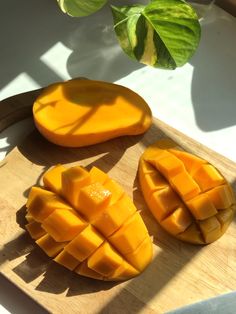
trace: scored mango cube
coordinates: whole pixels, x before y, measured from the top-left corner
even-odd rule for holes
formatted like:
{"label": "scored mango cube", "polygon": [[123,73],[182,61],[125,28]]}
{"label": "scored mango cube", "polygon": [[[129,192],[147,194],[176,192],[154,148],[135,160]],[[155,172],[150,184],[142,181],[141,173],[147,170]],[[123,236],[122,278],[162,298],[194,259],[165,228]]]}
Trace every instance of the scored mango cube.
{"label": "scored mango cube", "polygon": [[100,169],[93,167],[89,172],[84,168],[79,166],[68,168],[59,165],[44,174],[43,179],[45,186],[49,191],[42,188],[32,188],[29,198],[26,216],[30,221],[26,226],[30,235],[48,256],[53,257],[55,262],[81,275],[96,279],[109,281],[126,280],[136,276],[144,270],[152,259],[152,243],[145,225],[133,202],[124,191],[121,186]]}
{"label": "scored mango cube", "polygon": [[121,199],[120,199],[114,204],[110,206],[109,206],[97,217],[95,219],[92,223],[103,235],[107,237],[109,236],[122,226],[129,217],[133,215],[136,211],[137,210],[133,203],[127,195],[123,195]]}
{"label": "scored mango cube", "polygon": [[116,249],[120,251],[123,255],[127,254],[136,250],[137,248],[141,243],[145,239],[148,232],[145,226],[139,213],[137,211],[127,222],[123,224],[124,225],[109,237],[109,242],[111,242]]}
{"label": "scored mango cube", "polygon": [[70,254],[64,249],[54,258],[54,261],[58,263],[66,268],[70,270],[74,270],[80,263],[79,261]]}
{"label": "scored mango cube", "polygon": [[73,209],[58,196],[55,194],[46,194],[42,193],[35,196],[33,200],[31,201],[29,206],[28,209],[28,213],[32,216],[35,221],[42,222],[55,210],[71,210]]}
{"label": "scored mango cube", "polygon": [[109,179],[107,174],[98,168],[94,166],[93,166],[89,173],[90,174],[91,182],[92,183],[99,182],[99,183],[103,184]]}
{"label": "scored mango cube", "polygon": [[123,261],[123,259],[114,249],[108,242],[106,242],[100,246],[94,253],[91,257],[88,258],[88,267],[93,270],[101,274],[101,275],[108,276],[117,269],[119,268]]}
{"label": "scored mango cube", "polygon": [[[214,241],[224,234],[233,218],[236,202],[233,190],[228,182],[218,170],[204,159],[181,150],[176,143],[170,140],[163,139],[158,141],[146,149],[140,159],[139,168],[139,180],[144,197],[147,204],[154,217],[165,230],[179,239],[188,242],[196,244],[206,244]],[[152,180],[150,185],[150,176],[164,176],[166,179],[166,186],[159,187],[157,181]],[[157,172],[144,173],[154,165]]]}
{"label": "scored mango cube", "polygon": [[224,183],[225,181],[221,174],[211,165],[207,164],[204,164],[194,173],[193,178],[199,185],[199,186],[203,192],[204,192],[211,189]]}
{"label": "scored mango cube", "polygon": [[56,256],[60,251],[62,251],[67,242],[58,242],[53,239],[50,235],[46,233],[45,235],[36,240],[37,245],[49,256],[52,257]]}
{"label": "scored mango cube", "polygon": [[40,238],[41,237],[46,234],[45,230],[42,228],[41,223],[37,222],[33,220],[31,222],[25,225],[25,227],[29,233],[32,238],[36,240]]}
{"label": "scored mango cube", "polygon": [[85,260],[87,258],[103,243],[105,239],[97,232],[95,228],[94,228],[90,225],[88,225],[85,229],[76,236],[65,248],[65,250],[77,259],[77,260],[81,262]]}
{"label": "scored mango cube", "polygon": [[184,172],[184,166],[182,162],[176,157],[170,154],[170,156],[157,160],[157,162],[155,164],[156,168],[159,170],[162,175],[168,179],[169,179],[175,176],[181,172]]}
{"label": "scored mango cube", "polygon": [[75,166],[70,168],[63,172],[62,173],[62,178],[61,176],[62,184],[62,192],[63,196],[67,199],[72,206],[76,208],[78,207],[78,201],[80,189],[85,186],[91,183],[91,179],[88,171],[83,168],[79,166]]}
{"label": "scored mango cube", "polygon": [[182,172],[178,174],[170,179],[170,182],[176,192],[180,194],[181,198],[185,201],[191,199],[196,196],[200,193],[200,189],[198,185],[197,184],[187,172]]}
{"label": "scored mango cube", "polygon": [[108,189],[104,188],[102,184],[98,182],[96,182],[82,188],[80,190],[78,202],[78,209],[89,221],[97,215],[105,208],[107,207],[110,202],[111,198],[111,193]]}
{"label": "scored mango cube", "polygon": [[72,240],[76,235],[84,229],[87,225],[86,221],[85,221],[75,212],[73,212],[69,210],[59,210],[57,209],[43,221],[42,226],[44,229],[52,237],[58,242],[63,242]]}
{"label": "scored mango cube", "polygon": [[62,172],[66,170],[66,168],[65,167],[61,165],[58,165],[54,167],[47,171],[43,177],[43,182],[45,187],[58,194],[62,194],[62,189],[61,176]]}
{"label": "scored mango cube", "polygon": [[189,227],[192,222],[192,217],[188,210],[183,206],[176,209],[172,214],[162,221],[162,226],[170,232],[171,234],[176,235],[184,231]]}
{"label": "scored mango cube", "polygon": [[34,186],[30,189],[30,190],[26,204],[26,208],[29,208],[32,202],[36,197],[40,195],[55,196],[55,193],[52,192],[44,189],[40,187]]}

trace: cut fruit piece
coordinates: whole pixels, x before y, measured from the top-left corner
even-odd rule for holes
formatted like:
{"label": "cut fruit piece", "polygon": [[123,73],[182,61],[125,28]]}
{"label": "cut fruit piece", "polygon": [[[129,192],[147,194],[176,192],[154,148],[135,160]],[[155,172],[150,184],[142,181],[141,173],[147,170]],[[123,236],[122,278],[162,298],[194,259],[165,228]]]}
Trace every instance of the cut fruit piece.
{"label": "cut fruit piece", "polygon": [[222,234],[221,229],[221,225],[217,218],[213,216],[203,221],[199,221],[198,223],[201,230],[203,234],[204,239],[206,243],[210,243],[214,240],[219,238]]}
{"label": "cut fruit piece", "polygon": [[185,171],[178,174],[170,179],[170,183],[173,188],[181,197],[184,201],[191,199],[196,196],[200,193],[200,189],[198,185],[186,171]]}
{"label": "cut fruit piece", "polygon": [[104,276],[108,276],[112,273],[117,269],[119,268],[123,261],[123,259],[114,249],[108,242],[106,242],[100,246],[91,257],[88,258],[88,267],[91,269]]}
{"label": "cut fruit piece", "polygon": [[169,180],[171,178],[172,178],[178,174],[185,171],[184,165],[183,164],[179,159],[174,156],[170,154],[170,156],[159,159],[155,162],[155,165],[158,170],[163,176]]}
{"label": "cut fruit piece", "polygon": [[111,198],[109,204],[110,205],[114,204],[115,203],[123,196],[124,192],[123,188],[116,182],[114,180],[110,179],[106,181],[103,186],[108,190],[111,192]]}
{"label": "cut fruit piece", "polygon": [[222,176],[212,165],[208,164],[204,165],[203,165],[194,173],[193,178],[197,183],[200,187],[202,189],[200,190],[204,192],[222,184],[226,181],[225,180]]}
{"label": "cut fruit piece", "polygon": [[187,209],[188,208],[182,207],[180,207],[176,209],[172,214],[162,221],[162,226],[170,233],[174,235],[176,235],[183,232],[189,227],[193,220],[191,215]]}
{"label": "cut fruit piece", "polygon": [[179,239],[183,241],[195,244],[205,244],[205,242],[203,236],[203,235],[198,225],[194,222],[185,230],[185,231],[175,236]]}
{"label": "cut fruit piece", "polygon": [[62,251],[67,242],[57,242],[48,234],[46,234],[40,238],[36,241],[37,245],[50,257],[54,257],[55,256],[61,251]]}
{"label": "cut fruit piece", "polygon": [[111,235],[108,239],[111,244],[123,255],[125,255],[132,252],[136,250],[137,248],[143,241],[146,237],[148,233],[148,232],[139,213],[137,211],[120,229]]}
{"label": "cut fruit piece", "polygon": [[79,261],[81,262],[85,260],[87,258],[103,243],[105,239],[96,231],[97,230],[90,225],[87,227],[74,238],[64,249]]}
{"label": "cut fruit piece", "polygon": [[26,204],[26,208],[29,208],[30,207],[33,200],[38,196],[46,195],[47,196],[55,196],[55,193],[52,192],[44,189],[40,187],[34,186],[30,189],[30,191]]}
{"label": "cut fruit piece", "polygon": [[76,273],[80,275],[95,279],[102,280],[104,279],[102,275],[93,270],[89,268],[87,264],[87,260],[86,260],[80,264],[75,270]]}
{"label": "cut fruit piece", "polygon": [[55,239],[55,241],[60,242],[70,241],[71,240],[80,232],[87,226],[87,222],[82,219],[75,211],[63,210],[57,210],[57,209],[43,221],[42,225],[43,229],[47,231],[49,235]]}
{"label": "cut fruit piece", "polygon": [[110,206],[105,209],[92,223],[105,237],[109,236],[122,226],[128,218],[132,216],[136,211],[137,210],[130,198],[128,196],[124,194],[117,202]]}
{"label": "cut fruit piece", "polygon": [[98,183],[104,184],[109,178],[107,174],[98,168],[94,166],[93,166],[89,173],[90,173],[91,183],[100,182]]}
{"label": "cut fruit piece", "polygon": [[80,190],[77,207],[80,213],[81,213],[90,221],[97,215],[106,208],[109,204],[112,196],[111,192],[100,183],[96,182],[82,188]]}
{"label": "cut fruit piece", "polygon": [[150,197],[151,198],[146,198],[146,200],[151,211],[156,219],[160,222],[173,212],[174,210],[180,206],[182,202],[181,201],[178,196],[171,188],[167,186],[165,189],[159,190],[153,193]]}
{"label": "cut fruit piece", "polygon": [[91,182],[91,178],[88,171],[84,169],[85,168],[79,166],[75,166],[68,169],[62,173],[62,193],[64,197],[68,200],[73,207],[77,208],[78,206],[78,200],[81,187],[82,188],[85,186],[89,185]]}
{"label": "cut fruit piece", "polygon": [[28,212],[34,219],[35,220],[39,222],[43,222],[54,210],[71,210],[73,209],[58,196],[56,194],[50,193],[52,194],[40,194],[34,197],[34,198],[30,203],[29,207],[28,208]]}
{"label": "cut fruit piece", "polygon": [[104,280],[108,281],[119,280],[126,280],[133,277],[138,275],[139,271],[132,266],[128,263],[125,261],[123,261],[120,267],[113,272],[115,273],[113,273],[107,277],[104,277]]}
{"label": "cut fruit piece", "polygon": [[143,184],[143,187],[145,195],[148,195],[149,193],[150,197],[152,193],[158,190],[160,190],[168,187],[168,181],[160,174],[156,171],[157,172],[150,173],[145,175],[144,182],[145,180],[145,184]]}
{"label": "cut fruit piece", "polygon": [[217,210],[226,209],[230,207],[233,203],[236,200],[234,200],[232,192],[229,186],[227,185],[221,185],[214,188],[207,192],[206,193],[211,201],[214,205]]}
{"label": "cut fruit piece", "polygon": [[140,271],[144,269],[149,264],[152,259],[152,243],[150,237],[146,237],[145,239],[134,252],[125,255],[125,259],[135,268]]}
{"label": "cut fruit piece", "polygon": [[201,194],[187,202],[187,206],[188,206],[193,216],[198,220],[203,220],[208,218],[217,214],[217,211],[214,205],[210,199],[207,194]]}
{"label": "cut fruit piece", "polygon": [[[54,257],[54,261],[75,272],[88,277],[104,280],[126,280],[138,275],[148,264],[151,260],[152,252],[151,240],[145,225],[133,202],[125,192],[122,187],[101,170],[93,166],[89,173],[84,167],[77,166],[61,171],[57,166],[44,174],[51,183],[47,187],[62,192],[61,198],[58,193],[49,192],[41,188],[32,189],[30,196],[29,207],[26,215],[33,221],[25,226],[33,238],[38,240],[36,242],[49,256]],[[125,254],[139,267],[138,269],[126,260]],[[57,183],[62,181],[62,189]],[[68,204],[74,203],[76,208]],[[61,179],[58,177],[60,172]],[[53,178],[54,173],[56,178]]]}
{"label": "cut fruit piece", "polygon": [[65,167],[61,165],[58,165],[48,170],[43,176],[43,182],[45,187],[54,192],[58,194],[62,194],[62,187],[61,176],[62,172],[66,170],[66,168]]}
{"label": "cut fruit piece", "polygon": [[223,232],[227,229],[229,225],[232,221],[234,216],[234,209],[232,208],[228,208],[224,210],[221,210],[216,216],[217,220],[220,222],[221,226],[221,231]]}
{"label": "cut fruit piece", "polygon": [[[230,185],[219,171],[205,160],[184,151],[179,148],[176,143],[171,140],[163,139],[147,147],[140,159],[139,166],[139,181],[146,202],[153,215],[163,228],[171,234],[184,241],[196,244],[206,244],[217,240],[227,229],[232,219],[231,214],[231,210],[236,202],[233,190]],[[161,175],[165,176],[165,185],[161,186],[156,178],[160,177]]]}
{"label": "cut fruit piece", "polygon": [[42,228],[41,223],[37,222],[33,220],[31,222],[25,225],[26,228],[32,238],[36,240],[40,238],[41,237],[46,234],[45,230]]}
{"label": "cut fruit piece", "polygon": [[191,176],[202,164],[206,164],[208,162],[194,155],[184,151],[175,149],[169,149],[168,151],[174,155],[180,160],[182,161],[187,171]]}
{"label": "cut fruit piece", "polygon": [[62,250],[54,259],[54,261],[58,263],[66,268],[70,270],[74,270],[80,263],[79,261],[66,251],[64,250]]}
{"label": "cut fruit piece", "polygon": [[152,122],[152,116],[151,111],[147,103],[137,94],[133,91],[123,86],[112,83],[83,79],[75,79],[65,82],[57,83],[46,87],[33,104],[33,115],[35,124],[40,133],[50,141],[58,145],[70,147],[79,147],[99,143],[114,138],[125,135],[135,135],[144,133],[150,126]]}

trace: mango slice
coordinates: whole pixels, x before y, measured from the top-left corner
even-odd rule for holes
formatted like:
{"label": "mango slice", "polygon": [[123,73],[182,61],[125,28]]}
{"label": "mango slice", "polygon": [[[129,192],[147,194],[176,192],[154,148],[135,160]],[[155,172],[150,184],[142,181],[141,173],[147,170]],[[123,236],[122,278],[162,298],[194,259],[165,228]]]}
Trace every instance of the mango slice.
{"label": "mango slice", "polygon": [[85,168],[78,166],[67,168],[61,165],[57,165],[45,173],[43,177],[44,187],[32,187],[28,197],[26,218],[30,219],[26,226],[30,235],[47,255],[53,258],[55,262],[81,275],[97,279],[110,281],[125,280],[138,275],[145,269],[152,259],[152,242],[140,214],[131,200],[118,183],[109,178],[107,174],[94,166],[89,172]]}
{"label": "mango slice", "polygon": [[145,101],[137,94],[128,88],[115,84],[106,82],[81,79],[75,79],[68,81],[51,85],[46,88],[36,100],[33,106],[33,113],[35,124],[40,133],[50,141],[61,146],[74,147],[86,146],[105,141],[117,137],[125,135],[135,135],[144,133],[150,127],[152,120],[151,110]]}
{"label": "mango slice", "polygon": [[172,235],[186,242],[197,244],[205,244],[213,242],[223,235],[232,221],[234,214],[236,201],[231,186],[219,171],[207,161],[182,150],[176,143],[168,139],[162,139],[147,148],[144,152],[140,159],[139,166],[139,180],[145,200],[149,208],[153,215],[163,228]]}

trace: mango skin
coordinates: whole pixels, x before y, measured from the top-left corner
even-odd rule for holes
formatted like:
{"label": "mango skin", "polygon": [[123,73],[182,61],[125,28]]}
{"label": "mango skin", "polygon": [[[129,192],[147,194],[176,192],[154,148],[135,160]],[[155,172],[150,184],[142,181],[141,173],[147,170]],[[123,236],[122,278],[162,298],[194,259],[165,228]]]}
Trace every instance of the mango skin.
{"label": "mango skin", "polygon": [[207,244],[217,240],[224,234],[233,219],[236,206],[236,201],[233,189],[221,173],[212,165],[207,161],[199,157],[184,151],[173,141],[169,139],[162,139],[151,145],[146,149],[140,159],[139,166],[139,182],[146,202],[155,219],[168,233],[183,241],[195,244]]}
{"label": "mango skin", "polygon": [[61,165],[57,165],[46,172],[43,176],[44,187],[32,187],[26,204],[27,210],[26,219],[28,219],[27,230],[36,243],[47,255],[66,268],[81,275],[101,280],[114,281],[127,280],[140,274],[152,260],[152,242],[141,216],[132,201],[119,184],[98,168],[94,167],[89,171],[82,167],[78,166],[67,168]]}
{"label": "mango skin", "polygon": [[69,81],[51,85],[44,89],[33,105],[33,114],[35,126],[44,137],[51,142],[58,145],[68,147],[82,147],[106,141],[118,137],[126,135],[136,135],[144,133],[150,126],[152,122],[152,114],[148,105],[143,98],[128,88],[119,85],[106,82],[81,79],[74,79]]}

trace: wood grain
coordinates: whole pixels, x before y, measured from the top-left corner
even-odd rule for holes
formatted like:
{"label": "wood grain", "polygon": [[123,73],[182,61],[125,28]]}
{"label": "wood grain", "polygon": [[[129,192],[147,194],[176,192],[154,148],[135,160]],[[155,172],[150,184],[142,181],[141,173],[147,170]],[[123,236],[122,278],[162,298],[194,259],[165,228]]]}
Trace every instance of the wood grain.
{"label": "wood grain", "polygon": [[[236,227],[235,220],[224,236],[213,244],[204,247],[185,244],[173,238],[160,228],[149,212],[145,204],[137,182],[137,169],[139,157],[146,147],[158,139],[164,137],[169,136],[186,149],[198,155],[207,159],[222,171],[235,188],[236,170],[236,164],[196,142],[156,119],[149,131],[144,136],[123,137],[100,144],[85,148],[73,149],[56,146],[48,142],[35,130],[17,147],[10,153],[1,165],[0,193],[0,272],[52,313],[162,313],[175,308],[227,292],[235,290],[236,284],[236,275],[234,270],[236,265],[236,240],[235,235]],[[121,184],[134,201],[141,213],[150,233],[153,237],[154,247],[154,260],[142,275],[132,280],[121,283],[102,282],[82,277],[75,274],[52,262],[33,242],[24,230],[25,201],[30,187],[40,182],[42,174],[48,167],[58,163],[73,165],[78,163],[90,168],[95,165],[101,168]],[[39,90],[13,97],[4,102],[5,111],[1,114],[2,106],[0,106],[0,125],[2,129],[18,119],[30,114],[32,104]],[[22,105],[27,108],[24,114],[18,114]]]}

